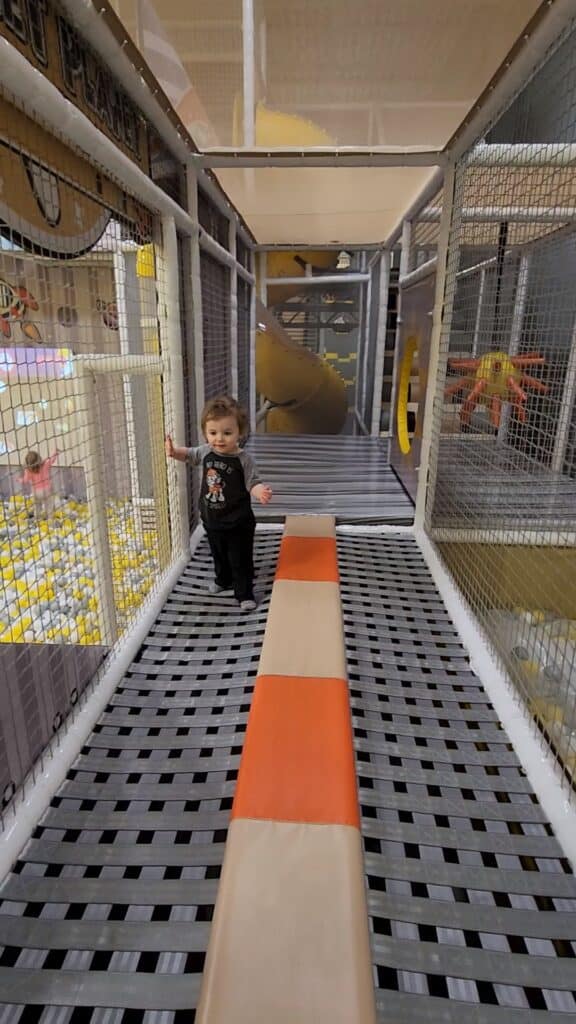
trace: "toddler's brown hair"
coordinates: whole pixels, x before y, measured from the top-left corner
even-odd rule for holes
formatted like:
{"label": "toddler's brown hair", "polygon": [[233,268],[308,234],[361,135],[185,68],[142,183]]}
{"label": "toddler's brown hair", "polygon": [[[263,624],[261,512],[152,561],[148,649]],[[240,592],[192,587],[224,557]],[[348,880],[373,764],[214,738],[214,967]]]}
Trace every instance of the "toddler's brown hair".
{"label": "toddler's brown hair", "polygon": [[228,396],[219,396],[209,400],[204,407],[201,419],[201,426],[204,434],[208,420],[218,420],[230,416],[235,418],[237,423],[240,435],[243,438],[247,436],[248,430],[248,417],[246,412],[243,407],[238,404],[235,399]]}

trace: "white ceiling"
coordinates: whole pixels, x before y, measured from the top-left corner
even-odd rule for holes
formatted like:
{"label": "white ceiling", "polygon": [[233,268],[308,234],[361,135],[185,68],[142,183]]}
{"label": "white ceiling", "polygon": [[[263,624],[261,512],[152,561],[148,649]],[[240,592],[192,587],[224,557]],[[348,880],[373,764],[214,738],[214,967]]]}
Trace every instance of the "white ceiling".
{"label": "white ceiling", "polygon": [[[243,67],[242,0],[119,0],[118,7],[151,67],[201,149],[259,147],[269,150],[290,148],[399,147],[442,149],[470,110],[540,5],[540,0],[296,0],[254,0],[254,110],[248,110],[247,126],[243,114]],[[312,167],[217,170],[221,183],[260,243],[368,243],[384,240],[431,174],[429,168],[316,168]]]}

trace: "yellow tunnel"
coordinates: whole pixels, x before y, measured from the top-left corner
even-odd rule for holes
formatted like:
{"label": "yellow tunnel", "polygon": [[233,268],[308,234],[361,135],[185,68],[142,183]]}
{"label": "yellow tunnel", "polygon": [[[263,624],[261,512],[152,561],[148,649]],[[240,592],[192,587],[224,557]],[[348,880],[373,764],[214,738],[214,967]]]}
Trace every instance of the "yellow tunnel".
{"label": "yellow tunnel", "polygon": [[347,416],[346,386],[344,380],[332,366],[307,349],[293,342],[274,316],[261,302],[257,301],[256,370],[257,391],[275,406],[267,414],[267,431],[271,433],[301,434],[316,433],[337,434],[342,430]]}

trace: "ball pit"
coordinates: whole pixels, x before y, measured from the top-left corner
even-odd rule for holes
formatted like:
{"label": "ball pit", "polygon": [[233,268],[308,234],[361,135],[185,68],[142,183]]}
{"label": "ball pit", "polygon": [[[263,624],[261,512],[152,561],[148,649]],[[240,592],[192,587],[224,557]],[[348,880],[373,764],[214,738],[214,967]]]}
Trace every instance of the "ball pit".
{"label": "ball pit", "polygon": [[[87,505],[73,500],[60,501],[53,515],[46,519],[35,520],[32,502],[22,495],[0,502],[0,642],[16,642],[97,644],[101,643],[92,546]],[[119,632],[123,630],[152,586],[158,569],[157,538],[154,530],[138,529],[132,505],[127,502],[109,502],[106,507],[114,594]]]}

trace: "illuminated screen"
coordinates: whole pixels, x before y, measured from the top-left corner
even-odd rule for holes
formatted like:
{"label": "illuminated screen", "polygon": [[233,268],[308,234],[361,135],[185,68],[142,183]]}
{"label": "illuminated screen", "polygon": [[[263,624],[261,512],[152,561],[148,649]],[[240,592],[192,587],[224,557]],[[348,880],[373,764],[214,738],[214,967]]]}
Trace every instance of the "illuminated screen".
{"label": "illuminated screen", "polygon": [[37,348],[15,347],[13,348],[0,348],[0,382],[9,383],[19,383],[30,380],[61,380],[69,377],[73,374],[72,354],[71,350],[63,348],[52,349],[46,348]]}

